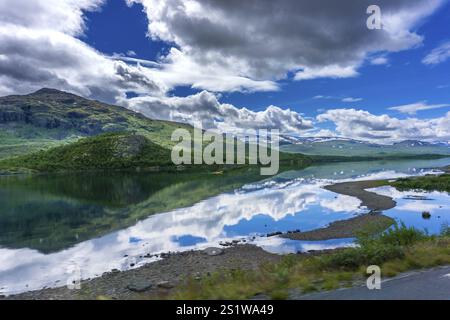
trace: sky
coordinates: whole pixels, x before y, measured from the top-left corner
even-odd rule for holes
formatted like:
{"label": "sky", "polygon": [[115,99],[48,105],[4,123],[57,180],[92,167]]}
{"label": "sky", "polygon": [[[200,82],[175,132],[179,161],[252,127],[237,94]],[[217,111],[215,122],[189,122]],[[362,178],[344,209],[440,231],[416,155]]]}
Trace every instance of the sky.
{"label": "sky", "polygon": [[[285,133],[301,136],[338,136],[384,143],[410,139],[450,142],[450,0],[348,0],[344,1],[326,0],[245,0],[19,0],[0,0],[0,95],[29,93],[44,87],[52,87],[139,111],[151,118],[185,122],[199,126],[233,132],[248,129],[278,129]],[[375,4],[380,10],[380,29],[368,29],[367,20],[375,16],[366,9]]]}

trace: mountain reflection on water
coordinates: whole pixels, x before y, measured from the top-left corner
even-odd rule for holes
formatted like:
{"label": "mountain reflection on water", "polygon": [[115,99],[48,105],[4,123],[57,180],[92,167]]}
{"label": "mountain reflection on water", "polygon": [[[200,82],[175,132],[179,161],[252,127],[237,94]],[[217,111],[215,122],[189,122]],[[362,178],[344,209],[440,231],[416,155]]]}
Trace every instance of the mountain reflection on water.
{"label": "mountain reflection on water", "polygon": [[[298,242],[264,237],[268,233],[279,231],[299,230],[305,231],[323,227],[334,221],[347,219],[357,214],[365,212],[357,199],[332,193],[321,188],[334,180],[345,179],[391,178],[425,172],[427,168],[437,167],[450,163],[448,159],[441,160],[346,163],[319,166],[300,171],[289,171],[272,178],[256,182],[260,178],[253,172],[226,173],[222,176],[207,174],[116,174],[100,177],[95,175],[67,176],[10,177],[0,179],[0,292],[8,294],[64,284],[74,266],[81,268],[83,278],[92,278],[112,269],[127,270],[131,265],[137,267],[153,260],[139,257],[148,254],[188,250],[217,245],[221,242],[236,239],[246,239],[271,252],[286,253],[321,248],[330,248],[352,245],[352,239],[345,239],[316,242]],[[448,208],[449,199],[442,196],[434,203]]]}

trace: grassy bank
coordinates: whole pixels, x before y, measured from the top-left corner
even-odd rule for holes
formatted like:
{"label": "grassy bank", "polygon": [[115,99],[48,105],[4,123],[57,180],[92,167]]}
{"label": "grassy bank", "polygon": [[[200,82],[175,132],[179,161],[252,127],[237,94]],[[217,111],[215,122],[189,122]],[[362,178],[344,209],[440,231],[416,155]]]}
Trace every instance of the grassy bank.
{"label": "grassy bank", "polygon": [[408,178],[399,179],[390,184],[401,191],[410,190],[440,191],[445,192],[450,192],[450,174],[445,174],[437,176],[428,176]]}
{"label": "grassy bank", "polygon": [[361,235],[357,238],[358,247],[338,250],[325,254],[311,256],[299,255],[290,255],[285,257],[281,263],[262,265],[258,271],[242,271],[238,270],[218,272],[200,281],[191,279],[171,298],[182,299],[247,299],[259,294],[266,294],[273,299],[285,299],[289,297],[289,289],[295,289],[305,293],[320,290],[329,290],[361,283],[367,277],[366,272],[367,265],[380,265],[384,277],[390,277],[404,271],[450,264],[450,229],[444,226],[441,236],[429,236],[417,230],[400,226],[375,236]]}

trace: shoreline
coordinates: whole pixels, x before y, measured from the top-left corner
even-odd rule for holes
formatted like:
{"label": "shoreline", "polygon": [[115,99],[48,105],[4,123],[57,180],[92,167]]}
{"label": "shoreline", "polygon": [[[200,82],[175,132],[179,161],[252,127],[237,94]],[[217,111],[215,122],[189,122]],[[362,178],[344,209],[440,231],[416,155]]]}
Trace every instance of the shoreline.
{"label": "shoreline", "polygon": [[366,190],[369,189],[388,185],[389,183],[384,180],[370,180],[368,181],[358,181],[341,183],[325,186],[324,189],[331,191],[338,194],[345,195],[358,198],[361,202],[361,206],[365,206],[372,212],[380,212],[388,210],[393,208],[396,206],[396,202],[392,198],[374,193]]}
{"label": "shoreline", "polygon": [[264,264],[268,264],[280,262],[283,256],[266,252],[262,248],[252,245],[246,244],[229,247],[225,249],[217,248],[209,248],[204,250],[183,252],[164,255],[164,259],[147,264],[139,268],[123,271],[114,270],[106,273],[99,277],[81,281],[81,289],[77,290],[68,289],[67,286],[54,288],[48,288],[0,297],[1,300],[108,300],[123,299],[127,300],[152,299],[162,299],[172,294],[178,286],[189,281],[199,281],[208,277],[214,273],[229,270],[255,270]]}
{"label": "shoreline", "polygon": [[341,220],[333,222],[327,227],[304,232],[292,232],[280,235],[283,238],[292,240],[311,241],[323,241],[335,239],[355,238],[362,233],[368,233],[372,234],[381,232],[386,230],[395,223],[395,220],[389,217],[385,216],[378,212],[372,212],[370,213],[364,214],[345,220]]}
{"label": "shoreline", "polygon": [[[81,290],[70,290],[66,287],[48,288],[2,297],[0,299],[23,300],[38,300],[45,299],[68,300],[87,299],[91,300],[99,299],[155,299],[167,297],[180,285],[188,279],[199,280],[221,270],[254,270],[265,264],[279,262],[284,256],[267,252],[261,248],[250,244],[239,244],[226,248],[211,248],[201,251],[189,251],[163,255],[164,259],[147,264],[139,268],[130,270],[108,272],[97,278],[81,281]],[[380,186],[381,181],[357,181],[359,182],[341,183],[323,187],[327,190],[356,197],[362,201],[362,205],[367,206],[371,212],[348,219],[333,222],[327,227],[305,232],[291,232],[279,235],[280,237],[293,240],[316,241],[355,237],[361,232],[369,231],[373,233],[382,232],[391,226],[396,221],[381,214],[380,209],[386,210],[395,207],[395,202],[390,198],[366,191],[363,189]],[[312,253],[300,253],[309,256]],[[377,202],[380,198],[382,202]]]}

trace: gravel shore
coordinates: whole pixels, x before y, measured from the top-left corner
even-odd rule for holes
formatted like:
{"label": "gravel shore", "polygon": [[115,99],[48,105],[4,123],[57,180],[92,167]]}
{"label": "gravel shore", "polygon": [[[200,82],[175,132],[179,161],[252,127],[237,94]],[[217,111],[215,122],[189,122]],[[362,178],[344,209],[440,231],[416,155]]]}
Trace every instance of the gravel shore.
{"label": "gravel shore", "polygon": [[388,210],[393,208],[396,206],[396,202],[392,198],[367,191],[366,189],[374,188],[386,185],[386,181],[380,181],[375,180],[371,181],[360,181],[341,183],[331,185],[324,187],[327,190],[340,194],[355,197],[362,201],[361,205],[367,207],[371,211],[378,212]]}
{"label": "gravel shore", "polygon": [[334,239],[349,238],[353,238],[357,236],[359,232],[369,228],[371,228],[375,231],[384,231],[396,222],[394,219],[385,216],[379,213],[371,213],[352,218],[347,220],[338,221],[331,223],[328,227],[320,229],[304,232],[294,232],[281,235],[281,237],[293,240],[314,241],[318,241]]}
{"label": "gravel shore", "polygon": [[386,184],[386,181],[378,181],[358,181],[341,183],[325,186],[324,189],[340,194],[358,198],[361,202],[361,206],[365,206],[371,213],[362,215],[346,220],[333,222],[328,227],[306,232],[295,232],[282,235],[282,237],[294,240],[314,241],[345,238],[351,238],[356,237],[359,232],[371,228],[375,231],[381,231],[385,230],[390,226],[395,223],[394,219],[384,216],[381,212],[395,207],[396,203],[392,198],[367,191],[367,189],[378,187]]}
{"label": "gravel shore", "polygon": [[[192,251],[167,255],[163,260],[148,264],[140,268],[121,272],[120,271],[105,273],[99,278],[83,281],[79,290],[71,290],[66,287],[38,290],[4,298],[4,299],[27,300],[79,300],[110,299],[159,299],[167,297],[174,292],[175,288],[188,279],[199,279],[208,276],[212,273],[230,269],[255,270],[265,263],[275,263],[281,260],[282,256],[269,253],[258,247],[246,244],[232,246],[225,249],[219,248],[211,248],[201,251]],[[326,189],[337,193],[356,197],[362,201],[362,205],[367,207],[372,213],[355,217],[347,220],[334,222],[325,228],[306,232],[293,232],[281,235],[281,237],[297,240],[314,241],[355,237],[358,232],[369,226],[375,225],[382,229],[386,229],[395,222],[392,219],[382,215],[381,211],[395,207],[396,203],[390,198],[364,190],[382,185],[381,181],[359,181],[357,182],[342,183],[324,187]]]}
{"label": "gravel shore", "polygon": [[226,249],[212,248],[201,251],[191,251],[169,255],[162,260],[149,264],[137,269],[122,272],[118,271],[106,273],[98,278],[81,282],[81,290],[71,290],[66,287],[39,290],[8,297],[5,299],[22,300],[85,300],[108,299],[133,300],[140,299],[161,299],[173,293],[174,288],[187,279],[199,279],[207,276],[212,273],[224,270],[236,269],[247,270],[256,269],[264,263],[274,263],[280,261],[282,256],[269,253],[254,245],[238,245]]}

